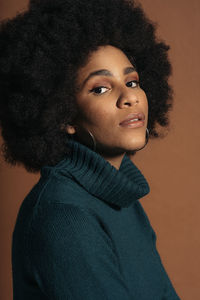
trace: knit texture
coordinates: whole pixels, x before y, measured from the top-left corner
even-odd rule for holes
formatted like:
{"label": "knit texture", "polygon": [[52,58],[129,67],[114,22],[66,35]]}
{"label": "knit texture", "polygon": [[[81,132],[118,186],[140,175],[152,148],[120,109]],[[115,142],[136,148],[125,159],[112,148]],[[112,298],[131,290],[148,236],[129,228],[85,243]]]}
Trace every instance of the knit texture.
{"label": "knit texture", "polygon": [[42,299],[55,300],[176,300],[180,299],[177,295],[164,269],[156,248],[156,235],[138,199],[149,193],[149,187],[144,177],[134,164],[125,156],[119,170],[117,170],[96,153],[75,141],[70,142],[71,155],[53,167],[47,166],[41,169],[41,176],[39,181],[33,188],[24,200],[20,209],[13,234],[12,253],[13,279],[14,300],[38,300]]}

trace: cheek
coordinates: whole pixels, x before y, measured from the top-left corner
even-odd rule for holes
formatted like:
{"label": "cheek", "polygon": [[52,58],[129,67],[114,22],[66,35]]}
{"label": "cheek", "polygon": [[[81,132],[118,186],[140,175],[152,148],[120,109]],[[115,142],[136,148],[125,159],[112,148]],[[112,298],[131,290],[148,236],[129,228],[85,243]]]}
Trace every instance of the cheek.
{"label": "cheek", "polygon": [[148,116],[148,100],[145,92],[141,89],[140,90],[138,96],[138,97],[140,100],[140,105],[145,114]]}
{"label": "cheek", "polygon": [[142,97],[144,105],[148,110],[148,100],[146,94],[143,90],[141,90],[142,92]]}
{"label": "cheek", "polygon": [[88,122],[95,127],[101,127],[101,128],[105,126],[107,127],[110,122],[111,124],[112,119],[112,115],[111,110],[107,109],[105,109],[101,107],[102,108],[98,108],[88,111]]}
{"label": "cheek", "polygon": [[145,95],[144,102],[144,108],[146,111],[147,114],[148,112],[148,101]]}
{"label": "cheek", "polygon": [[108,107],[105,109],[102,103],[100,104],[88,103],[85,105],[80,105],[79,108],[79,113],[78,118],[81,123],[86,124],[92,126],[98,126],[103,124],[110,119],[111,109]]}
{"label": "cheek", "polygon": [[139,98],[140,96],[140,98],[143,102],[147,102],[147,97],[145,92],[141,87],[137,90],[138,96]]}

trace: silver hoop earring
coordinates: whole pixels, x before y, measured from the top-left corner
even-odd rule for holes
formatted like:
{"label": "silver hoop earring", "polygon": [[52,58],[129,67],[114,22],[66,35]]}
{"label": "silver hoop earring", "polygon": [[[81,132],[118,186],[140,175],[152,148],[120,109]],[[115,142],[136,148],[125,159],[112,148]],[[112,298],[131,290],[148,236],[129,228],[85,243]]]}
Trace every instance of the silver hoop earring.
{"label": "silver hoop earring", "polygon": [[93,145],[93,149],[92,149],[95,153],[96,149],[96,141],[92,133],[88,130],[87,130],[92,139]]}
{"label": "silver hoop earring", "polygon": [[145,147],[148,142],[149,140],[149,131],[147,127],[146,130],[146,138]]}
{"label": "silver hoop earring", "polygon": [[74,135],[76,140],[85,145],[95,152],[96,152],[96,148],[97,144],[94,136],[89,130],[83,127],[76,126],[76,131]]}
{"label": "silver hoop earring", "polygon": [[147,127],[146,129],[146,140],[144,146],[138,149],[135,149],[134,152],[137,151],[142,150],[147,144],[149,140],[149,131]]}

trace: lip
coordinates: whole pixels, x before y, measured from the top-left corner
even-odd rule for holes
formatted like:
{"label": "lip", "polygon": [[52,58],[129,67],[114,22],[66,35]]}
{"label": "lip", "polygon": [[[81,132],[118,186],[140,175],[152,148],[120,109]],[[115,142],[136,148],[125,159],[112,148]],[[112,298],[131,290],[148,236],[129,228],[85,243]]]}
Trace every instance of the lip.
{"label": "lip", "polygon": [[[132,113],[127,116],[119,125],[123,127],[134,128],[140,127],[144,126],[145,117],[144,113],[140,112],[138,113]],[[134,121],[134,119],[138,119],[138,121]]]}

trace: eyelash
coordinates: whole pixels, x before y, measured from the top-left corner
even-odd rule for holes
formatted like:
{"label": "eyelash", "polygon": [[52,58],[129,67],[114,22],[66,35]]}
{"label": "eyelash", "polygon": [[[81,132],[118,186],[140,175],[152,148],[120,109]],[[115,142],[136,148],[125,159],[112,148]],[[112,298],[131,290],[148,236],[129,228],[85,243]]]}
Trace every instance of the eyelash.
{"label": "eyelash", "polygon": [[127,82],[126,85],[129,83],[135,82],[134,83],[136,84],[135,88],[136,87],[139,85],[139,81],[135,80],[134,80]]}
{"label": "eyelash", "polygon": [[[132,88],[138,87],[137,86],[139,85],[139,81],[135,80],[133,80],[128,82],[127,81],[126,86]],[[89,91],[89,92],[97,95],[101,95],[105,93],[106,91],[102,93],[96,93],[95,90],[104,88],[108,90],[110,89],[104,86],[99,86],[94,88],[90,90]],[[128,84],[130,83],[134,83],[137,85],[133,87],[127,85]]]}

